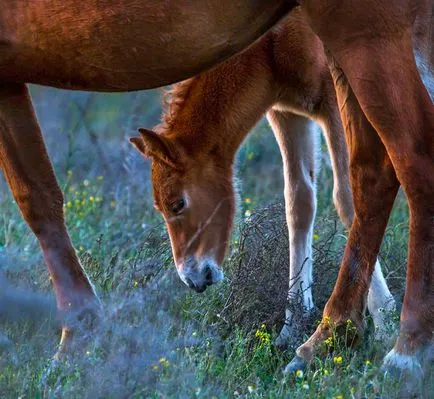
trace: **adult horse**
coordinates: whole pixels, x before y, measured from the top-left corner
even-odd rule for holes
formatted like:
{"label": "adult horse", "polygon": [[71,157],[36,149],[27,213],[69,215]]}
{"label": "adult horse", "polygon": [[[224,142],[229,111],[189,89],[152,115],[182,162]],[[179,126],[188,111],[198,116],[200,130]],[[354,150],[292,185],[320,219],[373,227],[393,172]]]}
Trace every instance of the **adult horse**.
{"label": "adult horse", "polygon": [[[0,19],[0,144],[1,165],[23,215],[39,239],[52,275],[60,309],[78,308],[87,299],[94,297],[93,290],[80,266],[64,225],[62,210],[63,197],[54,177],[25,86],[29,82],[65,87],[108,91],[140,89],[166,83],[203,69],[249,43],[296,3],[275,0],[213,1],[136,1],[92,0],[78,5],[71,0],[35,2],[28,0],[2,1]],[[323,320],[314,334],[297,352],[297,356],[290,368],[300,367],[310,361],[321,346],[321,342],[331,334],[330,321],[339,326],[351,318],[361,333],[363,329],[363,314],[369,283],[390,210],[400,183],[406,192],[410,209],[410,235],[406,292],[401,317],[401,332],[394,348],[387,358],[387,364],[421,374],[419,356],[432,344],[434,325],[434,183],[434,108],[417,70],[412,47],[412,29],[420,8],[432,16],[431,0],[302,0],[302,4],[310,25],[329,50],[334,81],[350,152],[351,180],[354,196],[355,216],[336,286],[325,310]],[[187,64],[181,55],[202,54],[192,42],[199,43],[207,61]],[[170,63],[168,74],[145,67],[150,58],[159,60],[154,66]],[[70,330],[65,326],[62,336],[67,337]]]}
{"label": "adult horse", "polygon": [[[274,1],[240,0],[235,1],[167,0],[90,0],[83,2],[64,0],[33,1],[29,0],[1,0],[0,6],[0,165],[23,216],[39,240],[55,289],[58,307],[64,313],[72,314],[94,304],[95,292],[80,264],[65,227],[62,207],[63,196],[54,175],[28,93],[26,83],[33,83],[71,89],[106,91],[121,91],[145,89],[168,84],[199,72],[239,51],[256,39],[289,11],[296,1],[278,0]],[[66,322],[62,331],[61,348],[72,333]]]}

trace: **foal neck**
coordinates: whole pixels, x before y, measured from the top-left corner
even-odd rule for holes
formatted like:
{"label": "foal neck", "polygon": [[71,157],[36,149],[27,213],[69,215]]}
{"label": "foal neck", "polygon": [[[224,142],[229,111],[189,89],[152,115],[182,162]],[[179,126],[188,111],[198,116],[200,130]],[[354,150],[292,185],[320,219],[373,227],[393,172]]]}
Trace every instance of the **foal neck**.
{"label": "foal neck", "polygon": [[272,104],[276,95],[266,52],[263,44],[259,42],[247,51],[227,61],[216,68],[191,79],[175,85],[172,91],[162,126],[164,134],[180,143],[189,154],[207,155],[211,152],[219,157],[222,161],[226,160],[232,164],[236,152],[245,137]]}

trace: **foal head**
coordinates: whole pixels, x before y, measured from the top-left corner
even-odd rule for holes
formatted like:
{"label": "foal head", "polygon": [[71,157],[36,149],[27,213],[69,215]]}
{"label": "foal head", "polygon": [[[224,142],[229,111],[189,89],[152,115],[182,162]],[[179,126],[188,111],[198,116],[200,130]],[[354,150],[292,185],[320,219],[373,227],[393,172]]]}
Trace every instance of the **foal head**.
{"label": "foal head", "polygon": [[[172,250],[178,273],[182,281],[197,292],[202,292],[210,285],[223,279],[221,267],[227,248],[234,215],[234,197],[231,164],[222,160],[219,154],[212,151],[193,150],[171,134],[159,134],[151,130],[139,129],[141,136],[129,139],[142,154],[152,159],[152,179],[155,207],[164,217],[171,241]],[[200,148],[200,141],[196,144]]]}

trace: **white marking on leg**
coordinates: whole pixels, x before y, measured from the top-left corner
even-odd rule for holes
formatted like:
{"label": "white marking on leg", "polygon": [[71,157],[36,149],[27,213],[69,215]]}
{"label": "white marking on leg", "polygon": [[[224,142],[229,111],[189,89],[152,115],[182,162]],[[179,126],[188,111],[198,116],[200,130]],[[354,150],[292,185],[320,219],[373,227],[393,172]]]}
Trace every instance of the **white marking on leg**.
{"label": "white marking on leg", "polygon": [[416,378],[423,378],[423,370],[420,363],[416,357],[416,356],[407,355],[399,353],[394,347],[386,356],[383,363],[383,367],[386,371],[396,369],[400,371],[409,373]]}
{"label": "white marking on leg", "polygon": [[396,303],[388,287],[384,277],[378,260],[377,259],[371,281],[371,283],[368,294],[367,303],[368,309],[373,319],[375,330],[375,339],[382,340],[393,337],[393,333],[391,336],[391,330],[393,327],[391,320],[392,313],[396,310]]}

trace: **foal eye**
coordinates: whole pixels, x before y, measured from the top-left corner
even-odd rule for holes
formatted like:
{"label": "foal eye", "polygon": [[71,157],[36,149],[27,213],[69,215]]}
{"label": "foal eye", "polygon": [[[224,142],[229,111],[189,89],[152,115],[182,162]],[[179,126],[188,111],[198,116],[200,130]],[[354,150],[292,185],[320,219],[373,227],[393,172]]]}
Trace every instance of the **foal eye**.
{"label": "foal eye", "polygon": [[175,214],[179,214],[184,210],[185,206],[185,200],[183,199],[181,199],[174,202],[170,205],[171,211]]}

